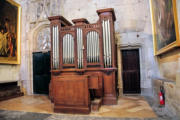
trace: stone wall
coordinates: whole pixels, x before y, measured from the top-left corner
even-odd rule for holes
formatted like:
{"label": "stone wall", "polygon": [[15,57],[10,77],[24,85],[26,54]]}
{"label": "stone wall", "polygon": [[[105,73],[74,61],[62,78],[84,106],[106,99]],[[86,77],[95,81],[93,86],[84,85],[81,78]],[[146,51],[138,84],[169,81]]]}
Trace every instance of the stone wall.
{"label": "stone wall", "polygon": [[[165,89],[166,95],[166,101],[165,110],[166,110],[174,115],[179,115],[180,118],[180,115],[180,79],[180,48],[176,48],[176,49],[170,51],[164,54],[159,57],[157,57],[158,61],[158,65],[160,70],[161,75],[163,78],[163,80],[155,80],[154,83],[154,93],[156,100],[158,100],[157,95],[159,91],[159,85],[163,83],[161,82],[165,83],[163,85]],[[179,0],[175,0],[177,1],[177,4],[178,18],[179,32],[180,30],[180,2]],[[166,81],[168,80],[169,82]]]}
{"label": "stone wall", "polygon": [[[0,75],[6,77],[1,77],[1,79],[6,80],[11,79],[22,80],[22,82],[24,89],[28,94],[32,94],[33,92],[32,58],[32,52],[37,51],[42,51],[44,49],[37,49],[38,44],[42,41],[50,37],[48,36],[49,28],[49,21],[47,20],[47,16],[62,15],[69,20],[77,18],[87,18],[92,24],[98,20],[98,16],[96,12],[97,9],[105,8],[109,8],[111,7],[115,9],[115,13],[117,18],[115,25],[116,39],[118,47],[118,54],[119,86],[122,90],[121,65],[121,49],[132,49],[137,48],[140,50],[141,76],[141,82],[142,94],[151,95],[152,91],[152,81],[151,83],[152,78],[160,76],[157,63],[153,55],[153,48],[151,26],[151,21],[149,5],[149,0],[87,0],[77,0],[75,1],[69,0],[14,0],[22,6],[21,35],[21,65],[0,65]],[[48,51],[49,47],[46,48]]]}
{"label": "stone wall", "polygon": [[139,49],[140,51],[140,60],[141,66],[140,64],[141,78],[141,84],[142,94],[146,95],[150,95],[152,94],[152,90],[151,89],[152,85],[151,81],[153,77],[155,77],[160,76],[156,62],[153,55],[153,44],[152,40],[151,23],[150,9],[149,4],[149,0],[82,0],[78,0],[74,1],[70,0],[61,0],[61,4],[60,10],[62,15],[66,18],[71,21],[72,19],[79,18],[87,18],[90,23],[95,23],[98,19],[98,17],[96,11],[97,9],[108,8],[114,8],[117,20],[115,21],[115,25],[116,39],[118,47],[118,61],[119,85],[120,91],[122,94],[122,90],[121,61],[121,50],[124,49]]}
{"label": "stone wall", "polygon": [[48,16],[59,15],[60,13],[60,5],[59,7],[60,0],[13,0],[16,2],[21,5],[22,10],[21,13],[22,13],[21,20],[21,64],[19,65],[0,65],[0,76],[4,77],[0,77],[0,81],[19,80],[21,80],[20,84],[23,86],[23,89],[25,93],[31,94],[33,93],[32,70],[32,52],[37,51],[48,50],[50,49],[49,40],[49,22],[47,18]]}
{"label": "stone wall", "polygon": [[156,103],[154,103],[154,105],[159,106],[159,98],[160,86],[163,86],[165,91],[165,106],[161,109],[161,113],[164,115],[170,116],[171,117],[175,116],[179,116],[180,110],[179,105],[180,107],[179,96],[179,92],[177,88],[176,87],[176,83],[172,81],[161,79],[154,79],[153,82],[154,95],[154,99]]}
{"label": "stone wall", "polygon": [[[20,80],[20,65],[12,65],[4,64],[0,64],[0,77],[1,75],[0,80],[1,82],[10,81],[16,81]],[[16,2],[20,4],[21,6],[22,4],[23,3],[19,1],[21,0],[16,0]]]}

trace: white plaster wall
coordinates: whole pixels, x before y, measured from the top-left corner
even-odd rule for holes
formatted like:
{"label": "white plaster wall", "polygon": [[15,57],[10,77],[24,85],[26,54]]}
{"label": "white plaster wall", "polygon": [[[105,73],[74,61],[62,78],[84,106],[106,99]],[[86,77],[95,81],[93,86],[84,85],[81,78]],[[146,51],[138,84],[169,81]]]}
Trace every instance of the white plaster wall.
{"label": "white plaster wall", "polygon": [[[20,80],[20,65],[15,65],[1,64],[0,67],[0,81],[15,81]],[[23,6],[23,4],[24,2],[20,0],[15,0],[16,2],[22,6]]]}
{"label": "white plaster wall", "polygon": [[0,74],[1,78],[0,76],[0,82],[11,81],[15,81],[19,80],[19,65],[0,65]]}

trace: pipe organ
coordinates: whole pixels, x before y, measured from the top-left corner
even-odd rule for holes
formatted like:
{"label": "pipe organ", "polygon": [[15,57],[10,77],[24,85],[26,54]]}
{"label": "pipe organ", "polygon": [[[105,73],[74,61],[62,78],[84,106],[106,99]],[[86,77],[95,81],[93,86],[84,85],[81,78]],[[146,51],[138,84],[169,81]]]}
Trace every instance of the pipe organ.
{"label": "pipe organ", "polygon": [[52,43],[51,52],[51,72],[50,93],[50,97],[54,104],[54,111],[57,112],[80,113],[89,113],[93,109],[97,109],[102,104],[109,105],[117,103],[117,94],[116,57],[116,50],[114,34],[114,22],[116,19],[113,8],[108,8],[106,9],[97,10],[97,13],[100,19],[95,23],[91,24],[84,18],[71,20],[75,24],[73,25],[67,20],[62,16],[57,16],[49,17],[50,22],[51,34],[51,45]]}

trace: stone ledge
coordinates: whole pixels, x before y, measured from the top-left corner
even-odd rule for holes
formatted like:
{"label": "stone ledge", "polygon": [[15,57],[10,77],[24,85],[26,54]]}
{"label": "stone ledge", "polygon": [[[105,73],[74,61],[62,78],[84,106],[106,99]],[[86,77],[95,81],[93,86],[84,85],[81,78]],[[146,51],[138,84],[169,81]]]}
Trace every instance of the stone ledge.
{"label": "stone ledge", "polygon": [[2,83],[7,83],[16,82],[20,82],[24,80],[6,80],[4,81],[0,81],[0,85]]}
{"label": "stone ledge", "polygon": [[168,79],[160,78],[154,78],[151,80],[156,81],[168,82],[175,83],[174,81]]}

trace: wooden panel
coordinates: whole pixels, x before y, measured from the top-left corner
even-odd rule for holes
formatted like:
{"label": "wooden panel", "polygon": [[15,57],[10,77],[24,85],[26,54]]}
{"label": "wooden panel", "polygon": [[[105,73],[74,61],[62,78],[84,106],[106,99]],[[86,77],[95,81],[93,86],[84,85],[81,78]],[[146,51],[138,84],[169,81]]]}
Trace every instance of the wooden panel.
{"label": "wooden panel", "polygon": [[98,76],[90,76],[89,83],[89,88],[92,89],[98,89],[99,87],[99,82],[98,84],[99,81]]}
{"label": "wooden panel", "polygon": [[123,50],[122,53],[123,70],[123,92],[126,93],[140,93],[140,73],[139,56],[139,52],[136,48],[136,50]]}
{"label": "wooden panel", "polygon": [[50,68],[50,52],[43,53],[41,52],[34,52],[33,55],[33,92],[37,94],[48,94],[49,92],[49,85],[51,77]]}
{"label": "wooden panel", "polygon": [[87,76],[70,75],[72,76],[68,76],[56,77],[53,81],[54,85],[54,92],[55,92],[54,96],[54,100],[55,104],[63,105],[84,106],[88,106],[89,102],[88,82]]}
{"label": "wooden panel", "polygon": [[117,104],[117,98],[116,91],[115,76],[115,71],[113,71],[109,73],[108,72],[104,74],[103,73],[104,87],[104,91],[103,104],[104,104],[108,105]]}
{"label": "wooden panel", "polygon": [[103,85],[102,80],[102,73],[98,72],[88,72],[85,74],[89,76],[88,82],[89,84],[89,89],[101,89],[102,87],[102,83]]}

